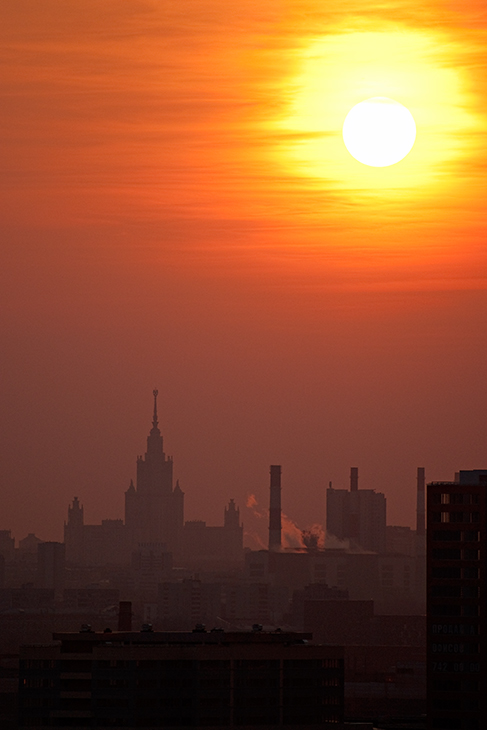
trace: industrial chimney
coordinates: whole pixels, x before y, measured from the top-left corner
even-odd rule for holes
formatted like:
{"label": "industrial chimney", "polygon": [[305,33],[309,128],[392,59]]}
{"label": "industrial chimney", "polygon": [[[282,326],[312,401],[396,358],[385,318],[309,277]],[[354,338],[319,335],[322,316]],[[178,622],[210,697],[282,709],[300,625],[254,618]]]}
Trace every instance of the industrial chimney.
{"label": "industrial chimney", "polygon": [[358,491],[358,468],[356,467],[351,467],[350,478],[350,488],[351,492]]}
{"label": "industrial chimney", "polygon": [[417,467],[417,500],[416,523],[416,532],[418,536],[424,536],[425,532],[425,471],[424,467]]}
{"label": "industrial chimney", "polygon": [[271,465],[270,470],[270,495],[269,518],[269,551],[279,551],[281,548],[281,465]]}

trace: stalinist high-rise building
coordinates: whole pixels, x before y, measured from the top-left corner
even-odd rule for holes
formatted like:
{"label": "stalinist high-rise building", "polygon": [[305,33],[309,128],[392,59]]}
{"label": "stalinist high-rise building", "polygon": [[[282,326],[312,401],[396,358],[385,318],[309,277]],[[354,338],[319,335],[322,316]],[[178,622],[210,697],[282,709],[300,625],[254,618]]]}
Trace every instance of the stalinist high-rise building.
{"label": "stalinist high-rise building", "polygon": [[164,544],[166,549],[176,555],[180,554],[184,516],[184,495],[178,484],[173,488],[173,462],[171,457],[166,457],[163,448],[163,439],[158,425],[157,402],[158,391],[154,389],[154,411],[151,431],[147,439],[147,453],[137,458],[137,469],[136,486],[132,482],[125,494],[125,523],[132,549],[136,550],[140,544],[155,543]]}
{"label": "stalinist high-rise building", "polygon": [[179,566],[185,562],[192,566],[229,564],[234,565],[243,562],[243,530],[237,505],[231,500],[224,514],[224,525],[220,527],[208,527],[205,522],[198,520],[184,524],[184,495],[177,481],[173,488],[173,460],[163,451],[163,440],[159,426],[157,408],[158,390],[153,390],[154,406],[152,426],[147,441],[147,450],[144,456],[137,456],[136,485],[132,481],[125,494],[125,519],[103,519],[101,525],[84,525],[84,509],[76,496],[68,510],[68,519],[64,527],[66,551],[66,560],[69,565],[130,565],[132,561],[148,555],[161,559],[164,554],[170,553]]}

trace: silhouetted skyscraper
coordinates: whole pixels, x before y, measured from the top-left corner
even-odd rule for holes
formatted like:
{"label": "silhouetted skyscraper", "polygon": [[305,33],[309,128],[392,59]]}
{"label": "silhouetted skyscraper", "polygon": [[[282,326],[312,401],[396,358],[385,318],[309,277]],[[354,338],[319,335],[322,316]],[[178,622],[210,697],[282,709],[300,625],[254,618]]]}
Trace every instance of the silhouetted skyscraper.
{"label": "silhouetted skyscraper", "polygon": [[147,451],[144,457],[137,457],[137,481],[135,487],[132,482],[125,495],[125,521],[133,548],[136,548],[139,542],[164,543],[169,551],[179,555],[181,547],[181,538],[184,516],[184,495],[177,483],[173,490],[173,465],[172,458],[166,456],[163,450],[163,439],[158,425],[157,402],[158,391],[154,390],[154,407],[152,427],[147,440]]}
{"label": "silhouetted skyscraper", "polygon": [[487,531],[487,470],[459,471],[458,481],[429,483],[427,493],[427,614],[428,728],[442,730],[480,730],[487,727],[486,669],[485,656],[487,649],[485,585],[485,555]]}
{"label": "silhouetted skyscraper", "polygon": [[84,511],[83,507],[80,503],[78,497],[75,496],[72,504],[68,508],[68,520],[64,524],[64,540],[66,547],[66,559],[68,563],[77,564],[83,564],[85,560],[84,549]]}

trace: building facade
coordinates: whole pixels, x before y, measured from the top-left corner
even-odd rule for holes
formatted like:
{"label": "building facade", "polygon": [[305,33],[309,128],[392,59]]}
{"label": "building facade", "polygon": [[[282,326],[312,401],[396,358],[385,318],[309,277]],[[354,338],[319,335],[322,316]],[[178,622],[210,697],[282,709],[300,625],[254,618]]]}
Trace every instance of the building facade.
{"label": "building facade", "polygon": [[163,450],[163,439],[158,425],[157,402],[158,391],[154,389],[154,407],[152,428],[147,439],[147,451],[144,456],[138,456],[136,486],[132,482],[125,494],[125,524],[132,549],[136,549],[139,543],[154,543],[161,542],[166,545],[167,551],[176,555],[180,555],[184,515],[184,495],[177,483],[173,488],[173,462],[171,457],[167,457]]}
{"label": "building facade", "polygon": [[237,726],[244,730],[256,727],[285,727],[291,730],[335,727],[343,722],[344,687],[343,647],[310,645],[311,635],[287,632],[225,632],[221,630],[206,632],[200,628],[188,633],[133,632],[53,634],[59,645],[21,647],[20,663],[19,728],[38,726],[72,727],[161,728],[187,728],[191,727],[226,728]]}
{"label": "building facade", "polygon": [[460,471],[454,482],[432,482],[427,486],[427,641],[428,727],[432,730],[480,730],[487,727],[486,663],[485,659],[487,647],[485,585],[486,511],[487,470]]}
{"label": "building facade", "polygon": [[152,428],[147,440],[147,451],[144,456],[138,456],[136,485],[132,481],[125,495],[125,520],[103,520],[100,525],[85,525],[84,520],[84,510],[76,496],[68,509],[68,519],[64,527],[64,538],[67,562],[76,565],[130,565],[132,553],[138,550],[141,544],[161,544],[166,552],[177,556],[181,554],[182,535],[184,516],[184,495],[177,482],[173,489],[173,461],[163,452],[163,439],[158,425],[157,404],[157,390],[155,390]]}
{"label": "building facade", "polygon": [[230,566],[241,567],[243,563],[243,526],[240,520],[240,511],[232,498],[224,511],[224,526],[207,526],[206,522],[198,520],[186,522],[183,529],[182,550],[183,564],[187,567],[198,570],[211,569],[216,569]]}
{"label": "building facade", "polygon": [[327,506],[326,519],[327,534],[332,535],[342,541],[348,541],[351,547],[359,547],[364,550],[380,553],[386,552],[386,499],[384,495],[373,490],[358,490],[358,471],[356,467],[351,468],[351,486],[350,490],[335,489],[330,485],[326,492],[326,502]]}

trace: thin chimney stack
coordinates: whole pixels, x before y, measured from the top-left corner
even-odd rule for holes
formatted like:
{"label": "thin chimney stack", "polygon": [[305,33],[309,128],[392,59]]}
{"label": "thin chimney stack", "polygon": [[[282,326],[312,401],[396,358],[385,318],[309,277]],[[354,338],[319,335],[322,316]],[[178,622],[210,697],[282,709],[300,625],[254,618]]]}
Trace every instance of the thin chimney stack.
{"label": "thin chimney stack", "polygon": [[424,467],[417,467],[417,499],[416,522],[416,532],[418,536],[425,536],[425,471]]}
{"label": "thin chimney stack", "polygon": [[358,468],[356,467],[351,467],[350,478],[350,490],[351,492],[358,491]]}
{"label": "thin chimney stack", "polygon": [[281,551],[281,465],[270,465],[270,495],[269,518],[269,551]]}

